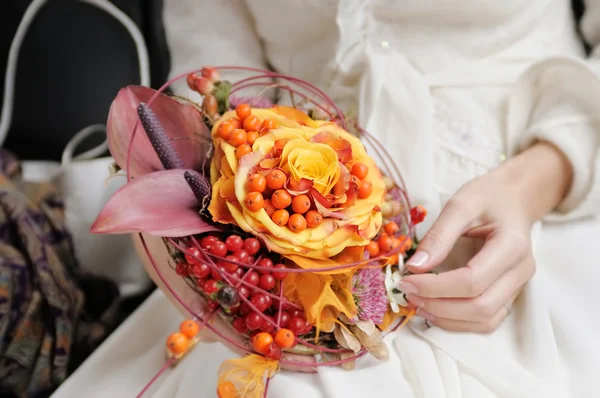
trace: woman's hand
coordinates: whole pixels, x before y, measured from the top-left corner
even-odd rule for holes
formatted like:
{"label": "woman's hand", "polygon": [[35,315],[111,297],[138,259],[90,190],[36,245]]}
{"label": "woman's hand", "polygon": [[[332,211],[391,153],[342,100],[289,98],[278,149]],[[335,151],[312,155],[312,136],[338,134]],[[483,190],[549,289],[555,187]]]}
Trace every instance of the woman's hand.
{"label": "woman's hand", "polygon": [[[509,309],[525,283],[534,275],[535,267],[530,238],[532,224],[556,207],[569,189],[572,171],[568,160],[552,145],[540,142],[495,170],[467,184],[448,202],[438,219],[421,241],[415,254],[407,263],[409,270],[417,274],[405,277],[400,287],[407,295],[408,300],[418,308],[418,314],[441,328],[458,331],[489,332],[495,330],[508,314]],[[483,248],[463,267],[438,274],[424,274],[442,263],[461,236],[484,240]]]}

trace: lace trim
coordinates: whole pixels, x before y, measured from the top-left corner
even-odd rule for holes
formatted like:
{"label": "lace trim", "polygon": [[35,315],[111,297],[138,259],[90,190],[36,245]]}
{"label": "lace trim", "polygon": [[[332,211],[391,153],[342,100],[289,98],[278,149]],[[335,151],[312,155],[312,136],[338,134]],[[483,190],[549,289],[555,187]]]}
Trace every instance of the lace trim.
{"label": "lace trim", "polygon": [[434,106],[433,109],[433,116],[434,124],[437,127],[435,133],[439,143],[453,153],[459,156],[470,160],[481,166],[491,169],[497,167],[506,159],[506,155],[502,150],[502,145],[499,139],[494,139],[485,133],[486,127],[475,124],[471,121],[460,118],[450,107],[438,98],[433,97]]}

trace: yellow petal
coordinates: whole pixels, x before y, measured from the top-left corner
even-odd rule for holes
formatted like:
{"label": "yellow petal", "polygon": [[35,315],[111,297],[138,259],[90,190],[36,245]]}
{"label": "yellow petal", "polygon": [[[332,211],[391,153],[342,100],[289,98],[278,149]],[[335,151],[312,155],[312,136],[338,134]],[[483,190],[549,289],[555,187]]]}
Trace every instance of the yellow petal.
{"label": "yellow petal", "polygon": [[[230,359],[222,363],[219,369],[218,382],[219,386],[229,383],[236,391],[238,398],[263,398],[265,393],[265,380],[274,376],[278,368],[278,361],[269,359],[259,355],[253,354],[240,358]],[[228,396],[228,398],[234,398],[235,396]]]}
{"label": "yellow petal", "polygon": [[349,318],[354,317],[358,311],[352,297],[349,282],[351,278],[350,273],[333,275],[327,275],[311,273],[297,273],[289,275],[286,279],[287,286],[284,291],[286,297],[290,297],[299,302],[304,309],[307,316],[307,321],[314,325],[318,331],[325,326],[328,329],[332,328],[332,324],[341,312]]}
{"label": "yellow petal", "polygon": [[212,188],[211,201],[208,210],[213,217],[213,221],[227,224],[235,221],[228,209],[227,202],[221,199],[220,194],[221,189],[223,185],[228,179],[227,177],[223,176],[213,184]]}

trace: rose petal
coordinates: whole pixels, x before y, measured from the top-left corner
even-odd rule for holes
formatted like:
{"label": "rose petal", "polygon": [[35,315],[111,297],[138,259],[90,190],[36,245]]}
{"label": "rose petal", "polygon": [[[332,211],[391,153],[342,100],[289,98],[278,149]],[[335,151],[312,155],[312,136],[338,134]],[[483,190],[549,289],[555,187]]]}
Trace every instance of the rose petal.
{"label": "rose petal", "polygon": [[276,113],[290,120],[292,120],[304,125],[311,127],[316,127],[317,125],[314,120],[309,117],[306,113],[296,108],[283,106],[274,105],[273,109]]}
{"label": "rose petal", "polygon": [[[339,166],[340,168],[340,176],[336,185],[333,189],[334,196],[341,197],[349,189],[351,178],[351,174],[347,167],[340,162]],[[339,193],[335,191],[340,191]]]}
{"label": "rose petal", "polygon": [[332,208],[336,202],[336,198],[329,198],[324,196],[318,191],[315,188],[311,188],[310,191],[312,197],[322,205],[327,208]]}
{"label": "rose petal", "polygon": [[313,186],[313,182],[307,179],[303,178],[298,182],[292,179],[288,179],[286,182],[284,187],[291,195],[295,196],[308,193],[310,188]]}
{"label": "rose petal", "polygon": [[265,169],[268,170],[279,167],[280,162],[280,158],[266,158],[261,161],[259,165],[261,169]]}
{"label": "rose petal", "polygon": [[[128,86],[119,91],[110,108],[107,124],[108,143],[111,155],[122,169],[126,170],[128,151],[131,158],[129,171],[133,177],[163,169],[162,165],[142,127],[139,124],[130,153],[129,148],[131,136],[138,120],[137,108],[140,102],[148,102],[157,90],[139,86]],[[210,146],[210,135],[199,111],[192,104],[184,104],[163,94],[159,94],[153,101],[150,107],[157,117],[163,127],[179,157],[183,160],[185,167],[196,170],[200,169]]]}
{"label": "rose petal", "polygon": [[330,131],[323,131],[311,138],[311,142],[320,143],[326,144],[336,151],[338,158],[341,163],[347,163],[352,161],[352,147],[349,141]]}
{"label": "rose petal", "polygon": [[217,230],[217,228],[204,221],[198,213],[198,203],[184,177],[185,170],[174,170],[160,171],[137,177],[117,191],[108,201],[91,228],[91,233],[116,234],[135,232],[145,232],[154,236],[169,237],[182,237]]}
{"label": "rose petal", "polygon": [[331,210],[328,209],[319,202],[320,201],[315,200],[314,202],[318,212],[324,217],[327,218],[333,218],[339,220],[345,220],[346,218],[343,212],[338,212]]}

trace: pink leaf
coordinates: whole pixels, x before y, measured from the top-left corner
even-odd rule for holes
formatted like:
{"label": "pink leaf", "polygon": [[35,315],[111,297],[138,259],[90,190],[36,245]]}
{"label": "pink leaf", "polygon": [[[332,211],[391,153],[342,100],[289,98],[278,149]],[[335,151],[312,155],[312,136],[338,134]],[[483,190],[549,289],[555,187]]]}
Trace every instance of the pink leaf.
{"label": "pink leaf", "polygon": [[155,172],[137,177],[117,191],[109,200],[92,226],[91,232],[105,234],[116,234],[136,232],[144,232],[155,236],[168,237],[179,237],[217,230],[217,228],[204,221],[198,212],[198,202],[184,177],[184,169]]}
{"label": "pink leaf", "polygon": [[[196,170],[201,168],[210,144],[210,134],[202,119],[201,113],[191,104],[185,104],[160,93],[153,101],[150,107],[157,117],[164,129],[178,155],[183,161],[185,167]],[[131,136],[138,120],[137,106],[142,102],[148,102],[157,91],[146,87],[138,86],[127,86],[119,91],[110,108],[107,124],[108,143],[111,154],[117,163],[122,169],[126,170],[128,152]],[[142,127],[138,124],[130,153],[130,171],[132,177],[164,169],[162,165]]]}

